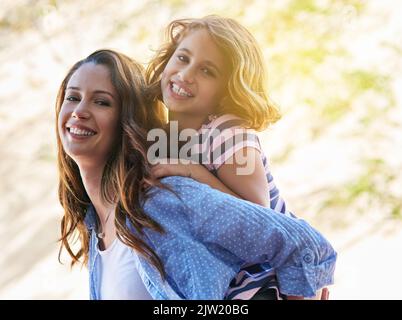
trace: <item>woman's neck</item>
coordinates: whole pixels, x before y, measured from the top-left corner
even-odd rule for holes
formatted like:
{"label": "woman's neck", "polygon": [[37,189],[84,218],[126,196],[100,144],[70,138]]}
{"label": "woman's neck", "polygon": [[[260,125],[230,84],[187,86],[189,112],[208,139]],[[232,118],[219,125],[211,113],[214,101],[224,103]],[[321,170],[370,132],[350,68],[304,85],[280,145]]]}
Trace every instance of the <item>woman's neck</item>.
{"label": "woman's neck", "polygon": [[116,233],[115,224],[111,222],[115,220],[114,213],[116,206],[114,203],[109,203],[103,198],[101,193],[102,191],[101,185],[103,172],[105,165],[85,165],[81,164],[79,167],[82,180],[86,191],[96,211],[99,221],[97,229],[99,240],[99,250],[106,250],[113,242],[116,237]]}
{"label": "woman's neck", "polygon": [[177,121],[179,130],[181,130],[189,128],[197,130],[199,130],[204,122],[207,116],[203,115],[198,116],[193,114],[177,113],[173,112],[169,112],[169,122],[173,121]]}
{"label": "woman's neck", "polygon": [[103,198],[101,194],[102,190],[101,189],[101,184],[104,165],[97,166],[91,165],[79,165],[80,172],[83,183],[86,191],[89,197],[91,202],[94,206],[97,212],[101,219],[106,216],[113,204],[107,203]]}

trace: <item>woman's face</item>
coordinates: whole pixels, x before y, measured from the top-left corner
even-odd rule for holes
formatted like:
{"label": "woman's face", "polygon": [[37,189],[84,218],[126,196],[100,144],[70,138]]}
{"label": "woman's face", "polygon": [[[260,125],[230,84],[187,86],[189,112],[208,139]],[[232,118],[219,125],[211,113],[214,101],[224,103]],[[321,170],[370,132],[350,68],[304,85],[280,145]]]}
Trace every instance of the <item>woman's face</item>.
{"label": "woman's face", "polygon": [[117,93],[111,81],[109,70],[103,65],[91,63],[86,63],[74,72],[67,84],[65,93],[65,97],[58,118],[58,128],[61,141],[65,152],[79,164],[84,162],[102,166],[108,158],[117,134],[120,109]]}
{"label": "woman's face", "polygon": [[178,113],[185,113],[191,115],[200,116],[211,114],[219,104],[224,94],[227,80],[227,69],[225,63],[225,58],[206,30],[200,29],[191,32],[183,38],[167,64],[162,75],[161,84],[163,99],[165,104],[169,110]]}

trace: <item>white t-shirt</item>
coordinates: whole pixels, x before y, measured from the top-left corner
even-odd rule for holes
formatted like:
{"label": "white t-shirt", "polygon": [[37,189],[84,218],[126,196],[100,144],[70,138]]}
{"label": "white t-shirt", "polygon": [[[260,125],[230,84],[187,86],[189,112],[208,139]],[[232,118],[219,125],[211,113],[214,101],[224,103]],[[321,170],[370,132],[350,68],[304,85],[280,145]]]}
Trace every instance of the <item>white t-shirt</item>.
{"label": "white t-shirt", "polygon": [[117,237],[110,246],[110,247],[102,251],[98,247],[99,257],[96,262],[99,264],[100,276],[100,298],[103,300],[152,300],[152,298],[146,289],[137,270],[137,260],[136,253],[129,247],[123,244]]}

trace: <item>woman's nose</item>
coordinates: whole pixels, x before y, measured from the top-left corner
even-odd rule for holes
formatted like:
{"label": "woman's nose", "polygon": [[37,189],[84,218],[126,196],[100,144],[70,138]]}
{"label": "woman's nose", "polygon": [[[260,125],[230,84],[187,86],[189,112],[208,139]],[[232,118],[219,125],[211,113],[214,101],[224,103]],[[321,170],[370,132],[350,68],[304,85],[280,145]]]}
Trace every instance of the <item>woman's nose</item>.
{"label": "woman's nose", "polygon": [[81,100],[76,106],[73,111],[72,113],[72,117],[74,118],[83,119],[87,119],[90,117],[89,106],[89,105],[85,100]]}

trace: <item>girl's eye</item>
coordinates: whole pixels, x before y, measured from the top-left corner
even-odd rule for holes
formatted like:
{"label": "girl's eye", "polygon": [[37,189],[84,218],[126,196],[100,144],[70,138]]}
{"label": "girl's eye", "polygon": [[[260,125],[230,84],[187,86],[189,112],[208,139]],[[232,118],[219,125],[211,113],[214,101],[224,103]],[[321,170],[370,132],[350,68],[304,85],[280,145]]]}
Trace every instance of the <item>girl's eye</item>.
{"label": "girl's eye", "polygon": [[208,76],[215,77],[215,73],[213,72],[208,68],[203,68],[201,69],[204,74]]}
{"label": "girl's eye", "polygon": [[95,103],[102,106],[110,106],[111,104],[110,105],[109,101],[103,100],[96,100]]}
{"label": "girl's eye", "polygon": [[184,62],[188,62],[188,57],[184,55],[178,55],[177,58],[179,61]]}

